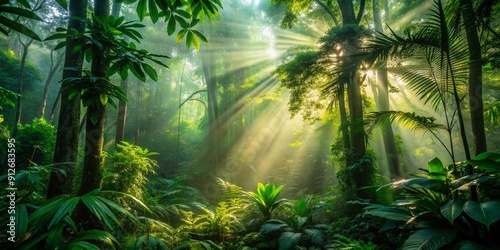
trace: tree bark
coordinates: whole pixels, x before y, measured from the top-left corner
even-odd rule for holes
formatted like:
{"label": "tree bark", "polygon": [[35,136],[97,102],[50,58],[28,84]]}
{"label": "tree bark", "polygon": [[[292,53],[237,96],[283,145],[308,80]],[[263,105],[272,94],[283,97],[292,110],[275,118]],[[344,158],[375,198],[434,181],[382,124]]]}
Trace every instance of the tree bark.
{"label": "tree bark", "polygon": [[[63,91],[61,94],[61,106],[59,116],[55,151],[53,160],[54,164],[51,173],[47,196],[48,199],[57,196],[65,194],[72,194],[73,190],[73,184],[74,168],[77,164],[78,146],[78,135],[80,115],[80,101],[79,96],[69,100],[69,93]],[[73,53],[73,49],[75,45],[74,39],[68,38],[66,49],[63,75],[63,79],[74,77],[81,77],[81,70],[83,63],[83,58],[81,53]],[[68,29],[75,29],[82,34],[85,30],[85,23],[74,18],[86,19],[87,0],[71,0],[69,4],[69,10],[70,18],[68,24]],[[64,170],[67,175],[64,176],[57,168]]]}
{"label": "tree bark", "polygon": [[[78,195],[82,195],[89,192],[102,187],[103,158],[102,153],[104,141],[104,123],[106,108],[101,102],[97,102],[97,104],[91,105],[87,109],[87,113],[85,133],[85,151],[82,180]],[[95,49],[93,55],[91,69],[92,75],[96,77],[104,78],[109,67],[109,65],[104,60],[103,56],[98,49]],[[110,13],[109,0],[95,0],[94,7],[96,17],[103,18],[107,18]],[[99,84],[97,81],[95,84]]]}
{"label": "tree bark", "polygon": [[468,45],[469,57],[468,93],[472,132],[473,133],[474,141],[475,155],[485,152],[487,148],[484,124],[484,112],[482,92],[482,62],[481,47],[475,23],[474,12],[471,0],[460,0],[461,11],[464,19],[464,23]]}
{"label": "tree bark", "polygon": [[[119,100],[117,117],[116,124],[115,144],[119,142],[124,140],[125,128],[127,116],[127,102],[125,102],[121,100]],[[112,11],[112,15],[116,18],[118,18],[120,13],[121,5],[122,7],[122,2],[117,2],[117,0],[113,1]],[[120,85],[124,92],[127,93],[128,89],[128,79],[120,81]]]}

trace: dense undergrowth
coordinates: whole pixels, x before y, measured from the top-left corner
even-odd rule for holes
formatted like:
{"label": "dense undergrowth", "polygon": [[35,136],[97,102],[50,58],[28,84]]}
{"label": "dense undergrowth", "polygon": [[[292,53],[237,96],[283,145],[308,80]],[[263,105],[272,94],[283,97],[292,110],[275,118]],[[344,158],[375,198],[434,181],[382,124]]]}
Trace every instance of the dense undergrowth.
{"label": "dense undergrowth", "polygon": [[[288,186],[269,183],[256,183],[256,190],[246,190],[219,178],[212,180],[218,187],[216,198],[205,196],[203,191],[188,185],[191,176],[183,175],[167,178],[156,175],[157,162],[149,158],[155,154],[135,145],[123,142],[116,145],[115,149],[107,154],[103,188],[80,196],[64,196],[45,200],[46,187],[51,169],[58,169],[50,165],[38,165],[27,156],[28,168],[18,171],[15,176],[17,190],[15,204],[15,230],[10,229],[9,199],[2,199],[1,221],[4,232],[15,231],[12,235],[8,233],[2,236],[2,247],[13,246],[18,249],[268,249],[491,249],[500,246],[498,238],[500,214],[500,153],[485,152],[472,160],[446,166],[437,158],[431,160],[426,168],[422,168],[422,174],[403,180],[387,183],[380,183],[377,187],[378,201],[356,200],[351,192],[333,187],[321,194],[305,195],[300,192],[286,198],[282,192]],[[40,120],[20,131],[27,141],[36,136],[42,145],[52,128]],[[53,152],[51,148],[38,146],[32,150],[26,149],[34,157],[41,159]],[[474,174],[467,174],[467,165],[474,166]],[[38,137],[37,130],[45,130],[44,136]],[[4,175],[0,178],[3,184],[9,175]],[[90,216],[81,218],[88,211]]]}
{"label": "dense undergrowth", "polygon": [[[457,180],[452,175],[452,167],[444,167],[438,159],[430,161],[423,175],[383,185],[379,189],[379,193],[390,197],[380,197],[388,204],[378,204],[360,200],[349,200],[348,195],[340,193],[333,188],[323,194],[284,198],[279,195],[287,186],[258,183],[256,191],[250,192],[221,179],[214,180],[219,185],[218,202],[209,203],[200,191],[185,184],[188,177],[184,176],[168,179],[154,176],[155,161],[148,158],[152,154],[146,150],[128,143],[121,143],[108,157],[108,169],[104,185],[107,190],[97,190],[81,196],[58,197],[50,200],[44,199],[50,166],[32,166],[15,174],[19,192],[16,202],[16,217],[15,244],[4,238],[2,242],[20,249],[271,249],[431,249],[455,247],[459,249],[486,249],[497,246],[500,242],[493,236],[499,233],[500,205],[499,170],[500,155],[496,153],[485,153],[470,161],[459,164],[457,169],[464,169],[467,163],[475,165],[479,173],[472,175],[463,174]],[[7,225],[9,221],[7,210],[9,206],[4,198],[2,206],[2,225]],[[77,215],[86,209],[91,210],[92,218],[84,224]],[[116,170],[128,178],[116,179]],[[393,194],[394,202],[387,203]],[[393,192],[382,192],[390,188]]]}

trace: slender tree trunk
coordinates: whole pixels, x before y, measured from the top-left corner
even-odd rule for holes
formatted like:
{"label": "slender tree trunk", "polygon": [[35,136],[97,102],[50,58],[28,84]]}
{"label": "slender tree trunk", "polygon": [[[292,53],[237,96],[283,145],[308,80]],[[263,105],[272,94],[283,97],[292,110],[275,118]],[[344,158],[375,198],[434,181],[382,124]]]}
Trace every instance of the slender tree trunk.
{"label": "slender tree trunk", "polygon": [[219,164],[220,145],[218,133],[218,119],[219,113],[217,99],[217,89],[216,68],[216,64],[212,49],[207,47],[202,56],[202,65],[204,73],[207,86],[207,101],[209,124],[208,137],[208,141],[209,145],[207,155],[214,165]]}
{"label": "slender tree trunk", "polygon": [[23,48],[22,53],[18,83],[18,92],[19,96],[17,99],[16,110],[16,114],[14,128],[12,135],[13,139],[17,136],[18,128],[21,122],[22,104],[23,94],[24,76],[24,72],[26,61],[26,59],[30,45],[33,43],[33,39],[29,39],[27,43],[26,44],[22,43],[21,39],[19,36],[19,41],[22,45]]}
{"label": "slender tree trunk", "polygon": [[58,106],[58,105],[61,101],[61,92],[59,91],[57,96],[52,107],[50,115],[49,122],[52,124],[54,124],[54,122],[56,110]]}
{"label": "slender tree trunk", "polygon": [[484,112],[482,92],[482,62],[481,47],[475,23],[474,12],[471,0],[460,0],[462,16],[464,17],[464,23],[468,45],[469,57],[469,66],[468,89],[469,104],[471,120],[472,131],[474,138],[475,155],[485,152],[487,148],[484,124]]}
{"label": "slender tree trunk", "polygon": [[[125,127],[126,123],[127,115],[127,102],[125,102],[121,100],[119,100],[118,111],[116,123],[115,143],[117,143],[124,140]],[[112,11],[112,15],[116,18],[118,18],[120,13],[121,5],[122,7],[122,2],[117,2],[118,1],[113,1]],[[127,80],[122,80],[120,81],[120,85],[124,92],[127,93],[128,89],[128,80],[126,79]]]}
{"label": "slender tree trunk", "polygon": [[[394,135],[391,124],[387,122],[382,128],[382,133],[386,155],[387,162],[391,180],[392,179],[400,179],[402,175],[400,168],[400,163],[397,151]],[[378,93],[377,103],[380,111],[386,111],[390,110],[389,101],[389,80],[388,76],[387,65],[385,64],[377,69]],[[379,32],[383,32],[382,21],[381,23],[380,12],[377,0],[373,0],[372,2],[374,21],[375,30]],[[384,14],[388,16],[389,12]]]}
{"label": "slender tree trunk", "polygon": [[136,92],[137,98],[137,102],[136,117],[136,127],[134,137],[134,142],[137,146],[140,142],[141,138],[141,132],[140,134],[141,126],[141,115],[142,97],[142,90],[141,83],[139,82],[137,82]]}
{"label": "slender tree trunk", "polygon": [[[340,124],[342,136],[344,149],[344,155],[348,149],[349,151],[351,147],[349,132],[349,129],[347,125],[347,120],[348,122],[347,115],[347,111],[345,103],[346,103],[345,92],[345,86],[344,84],[340,84],[339,95],[338,99],[339,103],[339,109],[341,124],[341,126]],[[346,159],[346,166],[349,166],[349,160],[347,156]]]}
{"label": "slender tree trunk", "polygon": [[[54,166],[51,173],[47,196],[49,198],[65,194],[72,194],[73,190],[73,184],[74,168],[77,164],[78,146],[78,133],[80,117],[80,101],[79,96],[70,100],[68,92],[63,91],[61,93],[61,107],[59,116],[56,143],[54,157]],[[83,58],[81,53],[74,53],[73,50],[75,43],[73,39],[67,38],[63,76],[63,80],[72,77],[81,77],[81,70],[83,63]],[[86,16],[87,0],[71,0],[69,4],[69,10],[70,18],[68,24],[68,29],[75,29],[82,34],[85,30],[85,23],[75,18],[84,19]],[[65,175],[54,168],[62,169],[67,174]],[[65,87],[62,84],[61,88]],[[75,68],[80,70],[74,70]]]}
{"label": "slender tree trunk", "polygon": [[48,92],[52,80],[63,61],[63,58],[64,54],[59,54],[56,60],[55,66],[54,64],[54,50],[51,50],[50,58],[51,64],[49,73],[45,82],[44,87],[43,97],[42,104],[40,112],[40,116],[42,119],[45,115],[45,112],[47,104]]}

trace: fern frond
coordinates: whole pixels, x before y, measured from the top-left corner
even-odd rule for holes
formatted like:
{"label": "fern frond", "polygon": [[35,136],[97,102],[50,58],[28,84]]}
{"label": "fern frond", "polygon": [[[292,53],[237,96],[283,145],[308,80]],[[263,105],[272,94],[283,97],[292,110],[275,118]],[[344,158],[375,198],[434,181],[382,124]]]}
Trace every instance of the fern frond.
{"label": "fern frond", "polygon": [[376,126],[380,126],[388,123],[400,125],[405,127],[413,131],[435,131],[441,129],[446,129],[446,126],[434,122],[435,118],[431,117],[417,116],[414,112],[392,111],[381,111],[379,112],[372,112],[368,114],[365,120],[369,126],[367,131],[372,131]]}

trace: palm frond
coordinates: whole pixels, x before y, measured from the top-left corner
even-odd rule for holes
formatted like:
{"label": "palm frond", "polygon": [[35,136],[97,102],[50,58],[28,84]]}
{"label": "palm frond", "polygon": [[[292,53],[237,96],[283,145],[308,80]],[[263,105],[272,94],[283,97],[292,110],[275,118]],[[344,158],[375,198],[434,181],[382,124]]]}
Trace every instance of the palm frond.
{"label": "palm frond", "polygon": [[485,110],[484,116],[486,117],[488,122],[492,123],[492,124],[500,120],[500,102],[497,102]]}
{"label": "palm frond", "polygon": [[413,131],[435,131],[441,129],[446,129],[446,126],[434,122],[435,118],[431,117],[417,116],[414,112],[392,111],[382,111],[378,112],[372,112],[368,114],[365,120],[369,126],[367,131],[372,131],[376,126],[380,126],[389,123],[404,126]]}

